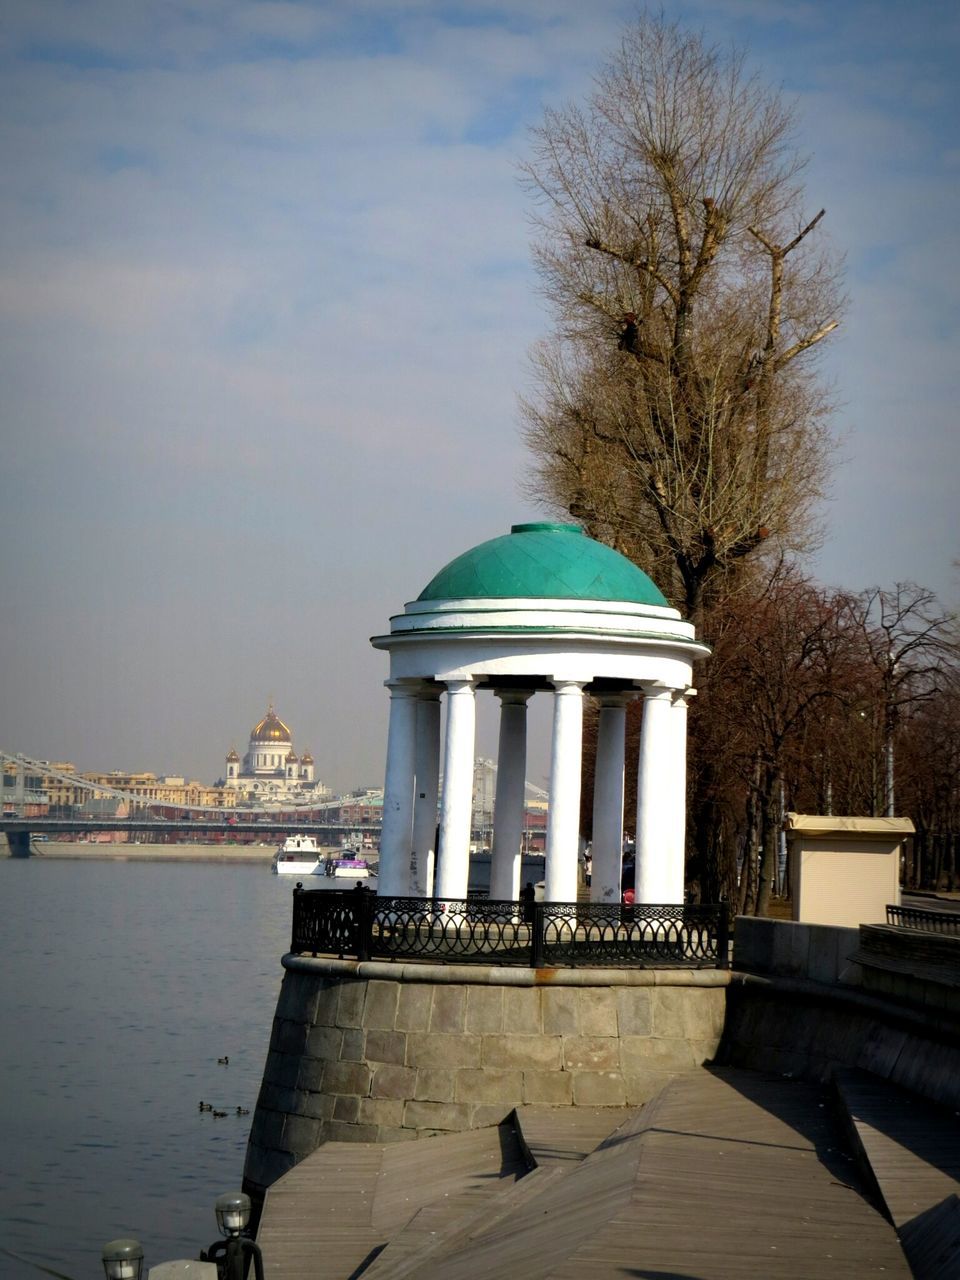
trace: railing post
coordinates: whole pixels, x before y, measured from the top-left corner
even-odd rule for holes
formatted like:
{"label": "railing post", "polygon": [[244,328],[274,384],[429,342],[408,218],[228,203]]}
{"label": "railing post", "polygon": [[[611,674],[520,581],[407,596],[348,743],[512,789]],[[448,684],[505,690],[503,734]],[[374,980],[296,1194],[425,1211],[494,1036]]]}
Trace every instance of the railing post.
{"label": "railing post", "polygon": [[301,913],[300,908],[301,896],[303,892],[302,884],[299,881],[295,886],[293,892],[293,904],[292,919],[291,942],[290,951],[295,952],[301,949],[297,946],[299,939],[300,919]]}
{"label": "railing post", "polygon": [[356,892],[357,902],[358,931],[357,938],[357,957],[360,962],[368,961],[371,957],[373,908],[375,897],[373,893],[366,890],[360,890]]}
{"label": "railing post", "polygon": [[730,939],[729,912],[727,902],[720,903],[717,936],[717,968],[725,969],[729,967],[729,949]]}
{"label": "railing post", "polygon": [[531,927],[531,966],[537,969],[545,967],[544,953],[545,949],[545,905],[541,903],[534,903]]}

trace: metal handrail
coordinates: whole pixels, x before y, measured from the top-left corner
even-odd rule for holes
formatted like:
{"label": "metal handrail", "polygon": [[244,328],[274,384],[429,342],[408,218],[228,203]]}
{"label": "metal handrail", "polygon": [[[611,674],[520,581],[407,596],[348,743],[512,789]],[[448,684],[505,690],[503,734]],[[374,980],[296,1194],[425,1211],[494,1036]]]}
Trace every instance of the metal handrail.
{"label": "metal handrail", "polygon": [[423,960],[440,963],[494,963],[538,968],[588,966],[726,967],[728,961],[729,921],[726,905],[679,905],[567,903],[529,903],[483,899],[448,899],[377,896],[366,890],[306,890],[299,886],[294,891],[291,951],[301,954],[327,954],[358,959]]}
{"label": "metal handrail", "polygon": [[960,935],[960,912],[931,911],[903,905],[887,904],[886,909],[887,924],[916,931],[934,932],[955,935]]}

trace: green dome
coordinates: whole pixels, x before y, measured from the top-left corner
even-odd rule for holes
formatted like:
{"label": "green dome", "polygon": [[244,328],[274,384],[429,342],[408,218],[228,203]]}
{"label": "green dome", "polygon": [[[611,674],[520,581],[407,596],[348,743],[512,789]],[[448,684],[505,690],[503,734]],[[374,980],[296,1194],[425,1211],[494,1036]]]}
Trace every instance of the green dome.
{"label": "green dome", "polygon": [[524,598],[620,601],[669,608],[667,600],[648,576],[623,555],[586,536],[579,525],[540,522],[514,525],[509,533],[476,546],[447,564],[419,595],[418,601],[488,598]]}

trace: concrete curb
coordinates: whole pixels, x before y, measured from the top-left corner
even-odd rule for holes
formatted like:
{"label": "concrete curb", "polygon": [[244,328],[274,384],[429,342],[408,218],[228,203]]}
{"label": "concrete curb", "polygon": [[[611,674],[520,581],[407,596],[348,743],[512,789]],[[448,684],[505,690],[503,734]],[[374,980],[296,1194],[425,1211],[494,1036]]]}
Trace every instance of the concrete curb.
{"label": "concrete curb", "polygon": [[409,963],[384,961],[360,961],[327,957],[309,957],[294,952],[282,956],[282,966],[289,971],[342,978],[381,979],[404,983],[513,986],[520,987],[726,987],[734,976],[730,971],[717,969],[645,969],[563,968],[533,969],[517,966],[466,964]]}

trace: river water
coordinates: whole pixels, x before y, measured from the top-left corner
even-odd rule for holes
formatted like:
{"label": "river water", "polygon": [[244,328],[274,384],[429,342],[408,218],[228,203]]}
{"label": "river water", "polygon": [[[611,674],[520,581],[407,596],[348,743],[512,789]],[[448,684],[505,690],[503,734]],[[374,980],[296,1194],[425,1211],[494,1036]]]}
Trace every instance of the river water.
{"label": "river water", "polygon": [[[212,1207],[219,1193],[240,1188],[247,1136],[258,1091],[290,933],[292,878],[274,876],[268,866],[0,859],[0,1278],[37,1280],[43,1267],[77,1280],[101,1276],[100,1249],[111,1238],[132,1234],[144,1244],[146,1266],[177,1258],[194,1258],[218,1236]],[[220,1119],[198,1108],[201,1099],[228,1113]]]}

